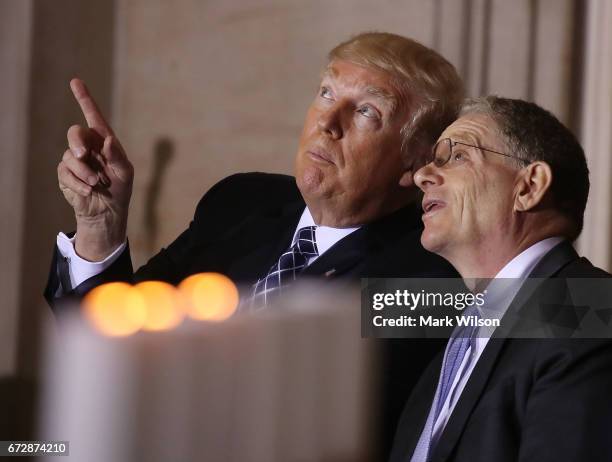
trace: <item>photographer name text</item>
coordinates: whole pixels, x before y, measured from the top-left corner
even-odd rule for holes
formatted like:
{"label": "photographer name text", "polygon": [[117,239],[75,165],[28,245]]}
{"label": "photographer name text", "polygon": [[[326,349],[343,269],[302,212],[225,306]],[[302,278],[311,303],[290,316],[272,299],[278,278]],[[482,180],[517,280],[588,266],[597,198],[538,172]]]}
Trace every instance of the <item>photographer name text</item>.
{"label": "photographer name text", "polygon": [[413,316],[405,315],[395,318],[386,318],[380,315],[373,317],[372,321],[374,326],[379,327],[500,327],[500,319],[493,319],[481,318],[477,316],[460,316],[439,318],[429,315],[425,315]]}

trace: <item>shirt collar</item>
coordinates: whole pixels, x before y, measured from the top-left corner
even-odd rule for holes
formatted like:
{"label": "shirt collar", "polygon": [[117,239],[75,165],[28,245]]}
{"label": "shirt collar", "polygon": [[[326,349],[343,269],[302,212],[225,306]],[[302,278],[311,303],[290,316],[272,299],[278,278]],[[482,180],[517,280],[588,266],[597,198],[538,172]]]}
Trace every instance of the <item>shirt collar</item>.
{"label": "shirt collar", "polygon": [[562,237],[551,237],[538,242],[523,251],[507,263],[488,284],[485,295],[485,304],[478,308],[481,316],[500,319],[503,315],[525,281],[538,263],[547,253],[564,240]]}
{"label": "shirt collar", "polygon": [[511,278],[524,279],[528,277],[542,257],[564,240],[562,237],[552,237],[540,241],[534,244],[516,256],[499,271],[495,278]]}
{"label": "shirt collar", "polygon": [[325,252],[340,240],[360,228],[361,227],[343,228],[335,228],[324,226],[318,226],[315,222],[307,206],[302,214],[295,230],[292,240],[292,245],[294,244],[296,239],[298,230],[307,226],[316,226],[315,235],[319,255],[321,255]]}

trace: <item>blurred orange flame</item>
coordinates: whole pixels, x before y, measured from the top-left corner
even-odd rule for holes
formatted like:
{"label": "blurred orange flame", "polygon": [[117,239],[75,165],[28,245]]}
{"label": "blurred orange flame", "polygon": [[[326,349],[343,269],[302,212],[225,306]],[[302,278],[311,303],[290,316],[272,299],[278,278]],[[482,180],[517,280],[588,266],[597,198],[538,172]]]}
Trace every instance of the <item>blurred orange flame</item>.
{"label": "blurred orange flame", "polygon": [[171,329],[179,325],[186,314],[195,320],[222,321],[233,315],[238,305],[239,299],[238,291],[234,283],[224,275],[216,273],[201,273],[190,276],[181,282],[178,289],[167,283],[159,281],[145,281],[134,286],[121,282],[108,283],[91,290],[83,300],[83,310],[88,321],[100,332],[109,336],[128,336],[140,330],[158,331]]}
{"label": "blurred orange flame", "polygon": [[212,321],[222,321],[230,317],[235,311],[238,305],[239,299],[239,295],[236,286],[230,279],[223,275],[218,273],[201,273],[190,276],[181,282],[179,289],[183,297],[185,304],[185,308],[189,316],[194,319]]}
{"label": "blurred orange flame", "polygon": [[143,330],[158,331],[171,329],[179,325],[182,321],[185,315],[181,307],[179,293],[175,287],[167,283],[159,281],[145,281],[135,285],[134,289],[138,291],[142,297],[145,303],[146,313],[146,318],[142,327]]}
{"label": "blurred orange flame", "polygon": [[140,292],[127,283],[119,282],[103,284],[89,292],[82,302],[85,316],[96,329],[106,335],[113,336],[126,336],[134,333],[141,329],[147,319],[147,312],[144,299]]}

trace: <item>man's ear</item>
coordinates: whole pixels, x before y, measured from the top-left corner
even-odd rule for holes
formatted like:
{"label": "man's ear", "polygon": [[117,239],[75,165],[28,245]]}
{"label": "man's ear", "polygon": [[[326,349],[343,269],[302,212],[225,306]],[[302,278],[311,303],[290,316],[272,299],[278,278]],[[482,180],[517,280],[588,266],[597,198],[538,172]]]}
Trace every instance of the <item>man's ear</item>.
{"label": "man's ear", "polygon": [[551,167],[546,162],[540,161],[536,161],[524,168],[521,172],[517,186],[514,207],[515,211],[527,211],[532,209],[541,203],[547,191],[549,190],[553,180]]}

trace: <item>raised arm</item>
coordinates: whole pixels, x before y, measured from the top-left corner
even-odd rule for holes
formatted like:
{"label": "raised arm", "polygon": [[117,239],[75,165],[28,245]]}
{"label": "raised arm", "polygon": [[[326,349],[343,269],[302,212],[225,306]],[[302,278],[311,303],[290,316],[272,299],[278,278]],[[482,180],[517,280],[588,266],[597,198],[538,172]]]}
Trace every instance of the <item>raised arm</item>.
{"label": "raised arm", "polygon": [[67,132],[68,146],[57,169],[60,190],[74,210],[77,228],[75,247],[77,254],[86,260],[95,261],[103,260],[107,256],[125,240],[126,234],[129,204],[132,188],[134,170],[121,145],[82,80],[72,79],[70,86],[86,120],[86,126],[72,125]]}

